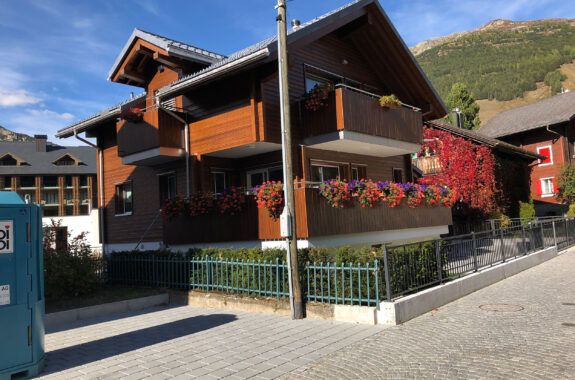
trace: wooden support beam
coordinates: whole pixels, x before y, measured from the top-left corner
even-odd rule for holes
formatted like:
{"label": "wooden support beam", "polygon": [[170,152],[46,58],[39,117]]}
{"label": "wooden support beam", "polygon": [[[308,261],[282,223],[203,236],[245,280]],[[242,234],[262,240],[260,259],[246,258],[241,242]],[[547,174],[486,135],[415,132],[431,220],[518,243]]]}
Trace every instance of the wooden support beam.
{"label": "wooden support beam", "polygon": [[125,68],[120,71],[120,75],[119,76],[133,81],[144,85],[146,84],[147,80],[145,76],[139,73],[133,72],[134,71],[129,71]]}
{"label": "wooden support beam", "polygon": [[154,52],[153,54],[153,58],[154,60],[167,66],[175,69],[182,68],[182,66],[180,62],[175,58],[167,56],[158,52]]}

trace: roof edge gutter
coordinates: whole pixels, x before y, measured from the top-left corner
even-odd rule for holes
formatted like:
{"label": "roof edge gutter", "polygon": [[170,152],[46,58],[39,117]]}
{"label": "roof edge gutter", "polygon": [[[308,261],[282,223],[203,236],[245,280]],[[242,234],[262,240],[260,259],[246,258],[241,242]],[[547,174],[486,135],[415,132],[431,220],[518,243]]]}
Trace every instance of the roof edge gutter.
{"label": "roof edge gutter", "polygon": [[221,74],[229,72],[237,68],[248,64],[269,56],[269,49],[264,48],[239,59],[223,65],[215,69],[176,84],[166,86],[158,90],[157,96],[160,100],[164,100],[170,97],[176,96],[176,93],[190,87],[208,80]]}

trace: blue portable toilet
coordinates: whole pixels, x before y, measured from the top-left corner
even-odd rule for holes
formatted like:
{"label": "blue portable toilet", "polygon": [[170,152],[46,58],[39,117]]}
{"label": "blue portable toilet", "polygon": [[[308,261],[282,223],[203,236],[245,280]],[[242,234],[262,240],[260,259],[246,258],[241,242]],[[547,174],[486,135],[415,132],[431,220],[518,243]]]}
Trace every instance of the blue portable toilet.
{"label": "blue portable toilet", "polygon": [[20,196],[13,192],[0,192],[0,380],[35,376],[41,371],[44,360],[44,295],[41,210],[39,205],[26,204]]}

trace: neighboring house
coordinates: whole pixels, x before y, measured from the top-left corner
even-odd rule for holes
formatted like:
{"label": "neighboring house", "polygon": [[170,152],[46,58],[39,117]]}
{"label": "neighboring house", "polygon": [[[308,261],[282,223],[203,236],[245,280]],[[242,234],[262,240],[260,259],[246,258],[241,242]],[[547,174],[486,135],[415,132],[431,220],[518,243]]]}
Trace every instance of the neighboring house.
{"label": "neighboring house", "polygon": [[[145,93],[59,131],[57,136],[62,138],[85,132],[87,136],[96,138],[103,165],[98,178],[104,184],[101,205],[104,209],[104,238],[107,250],[133,249],[139,241],[139,249],[150,249],[167,245],[175,249],[197,246],[273,246],[282,244],[278,220],[270,218],[265,209],[257,209],[251,195],[243,212],[236,215],[204,215],[168,222],[157,216],[162,201],[175,195],[206,191],[220,192],[232,186],[251,188],[266,180],[282,180],[279,89],[276,38],[272,37],[226,57],[194,46],[136,29],[128,40],[110,72],[110,80],[144,88]],[[314,184],[332,178],[413,181],[410,153],[420,151],[423,120],[440,118],[446,114],[445,107],[377,1],[361,0],[288,30],[289,71],[296,191],[297,233],[301,246],[323,246],[419,239],[444,233],[451,222],[450,210],[440,207],[411,209],[407,207],[366,209],[359,207],[334,209],[320,196]],[[305,108],[301,99],[316,85],[330,82],[336,88],[325,101],[326,105],[314,112]],[[385,111],[378,104],[378,95],[394,93],[405,103],[414,105]],[[143,112],[142,121],[118,119],[134,106]]]}
{"label": "neighboring house", "polygon": [[49,219],[60,220],[63,226],[74,236],[84,231],[88,232],[88,241],[93,246],[99,246],[98,218],[97,209],[93,210],[92,206],[96,204],[96,152],[94,148],[82,146],[60,146],[47,141],[47,135],[34,135],[35,141],[29,142],[0,142],[0,191],[14,191],[30,202],[42,205],[43,224],[47,225],[51,224]]}
{"label": "neighboring house", "polygon": [[495,116],[479,129],[480,133],[512,144],[547,157],[540,160],[533,169],[531,176],[531,193],[535,203],[537,216],[558,215],[564,214],[567,210],[567,206],[562,204],[556,197],[556,177],[564,165],[575,162],[575,130],[574,126],[575,110],[575,92],[566,92],[534,103],[503,112]]}
{"label": "neighboring house", "polygon": [[[530,174],[533,166],[537,164],[537,160],[546,158],[538,154],[494,138],[486,136],[478,132],[456,127],[452,125],[436,120],[425,122],[426,127],[445,132],[488,148],[495,158],[497,164],[495,168],[495,181],[500,191],[497,202],[507,215],[517,217],[519,212],[519,201],[528,202],[530,194]],[[417,158],[413,158],[413,164],[422,176],[437,174],[442,170],[439,158],[428,147],[424,142],[422,150]]]}

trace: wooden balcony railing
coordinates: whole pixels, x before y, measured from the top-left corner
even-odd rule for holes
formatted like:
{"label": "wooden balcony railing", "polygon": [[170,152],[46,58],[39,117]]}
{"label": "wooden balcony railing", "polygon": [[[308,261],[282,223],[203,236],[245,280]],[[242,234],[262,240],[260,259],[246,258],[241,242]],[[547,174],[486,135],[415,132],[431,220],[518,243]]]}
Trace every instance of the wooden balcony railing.
{"label": "wooden balcony railing", "polygon": [[[297,227],[298,238],[309,238],[334,235],[438,226],[451,224],[451,210],[443,207],[428,208],[426,207],[410,208],[404,205],[394,208],[386,207],[382,205],[372,208],[362,208],[355,200],[350,202],[343,208],[334,208],[321,196],[316,188],[295,188]],[[172,221],[164,223],[164,239],[167,244],[183,244],[274,239],[281,239],[279,221],[269,217],[265,209],[258,209],[254,200],[250,197],[243,212],[235,215],[221,214],[210,214],[192,217],[180,217]]]}
{"label": "wooden balcony railing", "polygon": [[418,144],[422,144],[423,136],[422,113],[414,107],[402,107],[395,109],[389,109],[381,107],[378,102],[378,98],[352,89],[348,87],[339,87],[327,98],[327,105],[314,111],[305,109],[304,103],[300,103],[301,111],[301,131],[298,131],[302,138],[306,138],[340,130],[355,132]]}
{"label": "wooden balcony railing", "polygon": [[429,175],[436,174],[440,173],[442,169],[441,166],[440,161],[438,156],[432,156],[430,157],[419,157],[412,160],[412,164],[416,167],[425,175]]}

